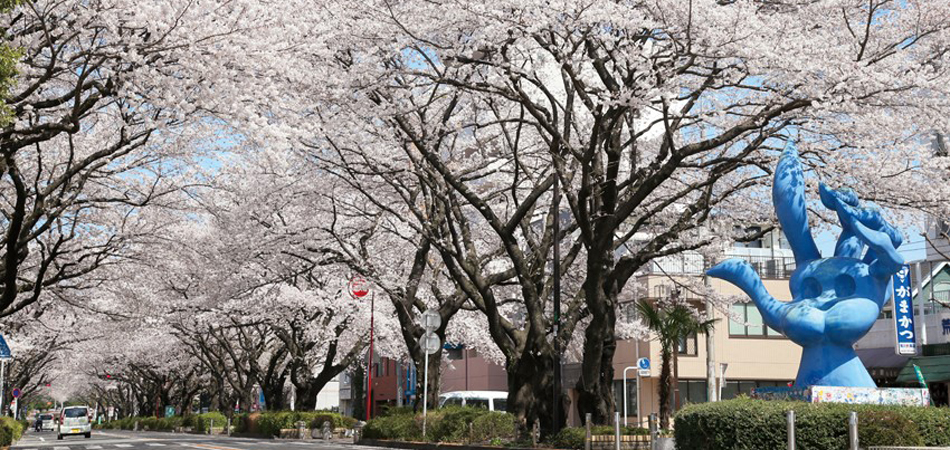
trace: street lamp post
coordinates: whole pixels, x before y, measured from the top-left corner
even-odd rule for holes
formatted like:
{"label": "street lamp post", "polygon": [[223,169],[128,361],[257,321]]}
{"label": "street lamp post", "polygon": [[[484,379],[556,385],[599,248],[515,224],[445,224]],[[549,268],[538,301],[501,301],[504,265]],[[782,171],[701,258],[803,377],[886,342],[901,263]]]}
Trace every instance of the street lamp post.
{"label": "street lamp post", "polygon": [[[372,378],[373,368],[374,346],[374,293],[371,297],[371,316],[370,339],[369,354],[367,364],[367,372],[368,376],[367,383],[367,393],[366,420],[370,420],[372,401]],[[350,284],[350,288],[352,296],[358,299],[363,297],[369,293],[366,282],[362,277],[356,276],[351,279]]]}

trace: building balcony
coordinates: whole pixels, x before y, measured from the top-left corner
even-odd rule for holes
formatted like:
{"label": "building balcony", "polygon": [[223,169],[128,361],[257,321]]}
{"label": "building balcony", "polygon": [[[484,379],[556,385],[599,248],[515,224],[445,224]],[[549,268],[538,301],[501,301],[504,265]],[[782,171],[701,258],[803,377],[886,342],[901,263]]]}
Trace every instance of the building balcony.
{"label": "building balcony", "polygon": [[[676,255],[660,258],[649,263],[642,270],[643,275],[660,275],[683,276],[695,275],[700,276],[714,264],[706,264],[702,255],[694,253],[684,253]],[[794,256],[774,255],[759,255],[735,252],[728,252],[725,258],[739,258],[748,261],[763,279],[788,279],[796,267]]]}

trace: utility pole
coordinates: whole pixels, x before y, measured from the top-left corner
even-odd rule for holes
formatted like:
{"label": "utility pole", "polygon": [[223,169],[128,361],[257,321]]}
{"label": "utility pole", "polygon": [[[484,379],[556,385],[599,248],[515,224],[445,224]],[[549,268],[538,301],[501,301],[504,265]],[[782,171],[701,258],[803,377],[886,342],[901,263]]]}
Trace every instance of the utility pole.
{"label": "utility pole", "polygon": [[557,433],[560,429],[562,408],[561,399],[561,347],[559,338],[560,304],[561,285],[560,280],[560,253],[559,249],[560,237],[560,212],[559,208],[560,198],[558,174],[555,163],[554,172],[553,194],[554,212],[553,232],[554,236],[553,253],[553,273],[554,281],[553,304],[554,323],[553,327],[554,333],[554,375],[553,386],[554,394],[553,399],[554,403],[553,414],[553,432]]}
{"label": "utility pole", "polygon": [[[711,402],[720,400],[717,395],[718,391],[716,383],[716,368],[715,345],[715,327],[713,326],[706,332],[706,365],[707,387],[707,401]],[[705,311],[707,320],[712,319],[715,313],[712,303],[707,294],[705,301]],[[711,285],[709,277],[704,274],[704,283],[707,293],[711,290]]]}

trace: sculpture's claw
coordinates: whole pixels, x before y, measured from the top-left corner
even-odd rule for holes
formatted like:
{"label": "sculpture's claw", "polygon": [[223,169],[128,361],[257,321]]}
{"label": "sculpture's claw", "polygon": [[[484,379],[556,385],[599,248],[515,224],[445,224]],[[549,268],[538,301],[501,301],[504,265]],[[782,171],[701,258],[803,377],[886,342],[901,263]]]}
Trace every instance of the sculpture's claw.
{"label": "sculpture's claw", "polygon": [[735,258],[724,261],[711,268],[706,272],[709,276],[722,279],[735,285],[744,291],[753,301],[762,315],[766,325],[780,332],[784,332],[783,320],[790,307],[787,303],[781,302],[772,297],[765,288],[759,276],[747,261]]}

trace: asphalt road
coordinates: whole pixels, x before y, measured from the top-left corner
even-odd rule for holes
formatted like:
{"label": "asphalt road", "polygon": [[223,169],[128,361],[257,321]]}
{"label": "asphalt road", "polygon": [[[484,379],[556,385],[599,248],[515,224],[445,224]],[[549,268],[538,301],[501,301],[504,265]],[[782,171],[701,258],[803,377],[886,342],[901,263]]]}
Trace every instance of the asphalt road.
{"label": "asphalt road", "polygon": [[357,446],[345,441],[329,441],[313,440],[301,441],[246,438],[153,432],[136,432],[111,430],[105,431],[93,430],[91,438],[87,439],[82,436],[67,436],[62,440],[57,440],[54,433],[28,431],[12,449],[59,450],[171,450],[189,449],[210,450],[272,450],[283,449],[306,450],[380,450],[374,447]]}

